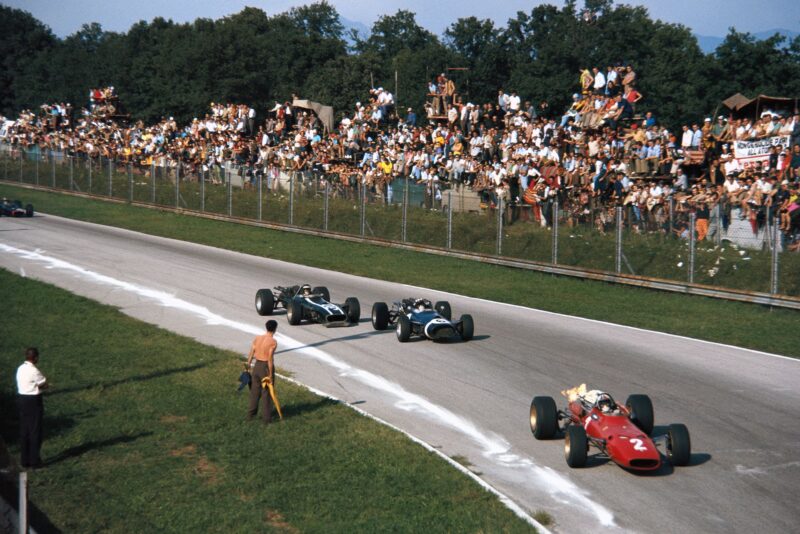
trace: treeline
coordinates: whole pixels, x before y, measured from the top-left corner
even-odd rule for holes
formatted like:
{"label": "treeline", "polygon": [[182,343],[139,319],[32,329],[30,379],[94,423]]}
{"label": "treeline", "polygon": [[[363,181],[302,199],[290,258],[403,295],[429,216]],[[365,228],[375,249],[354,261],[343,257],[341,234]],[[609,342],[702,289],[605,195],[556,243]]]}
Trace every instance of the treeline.
{"label": "treeline", "polygon": [[182,121],[204,113],[212,101],[249,103],[261,111],[295,94],[331,105],[339,112],[352,109],[355,102],[367,98],[371,82],[397,92],[398,105],[419,108],[424,101],[427,81],[440,72],[450,72],[466,102],[494,101],[499,87],[535,101],[548,100],[554,110],[562,111],[578,88],[579,68],[602,67],[622,61],[634,65],[644,97],[639,109],[654,111],[659,119],[673,126],[714,112],[720,101],[734,93],[800,96],[800,37],[788,42],[779,35],[762,41],[732,29],[713,54],[704,54],[688,28],[651,19],[646,8],[615,4],[610,0],[586,0],[583,9],[572,0],[559,7],[544,4],[510,19],[504,28],[474,17],[458,18],[441,38],[421,27],[411,12],[403,10],[377,19],[369,36],[348,40],[336,9],[323,1],[271,16],[256,8],[246,8],[237,14],[217,20],[199,19],[182,25],[162,18],[135,23],[126,33],[106,32],[96,22],[61,40],[46,26],[26,12],[0,5],[0,109],[6,116],[45,102],[70,101],[77,109],[87,104],[89,87],[113,85],[132,117],[151,121],[168,114]]}

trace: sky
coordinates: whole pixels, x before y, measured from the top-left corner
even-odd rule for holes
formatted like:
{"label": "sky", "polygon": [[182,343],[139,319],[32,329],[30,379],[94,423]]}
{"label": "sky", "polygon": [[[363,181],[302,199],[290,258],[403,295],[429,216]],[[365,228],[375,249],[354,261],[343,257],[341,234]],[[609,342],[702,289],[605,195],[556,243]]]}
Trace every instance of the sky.
{"label": "sky", "polygon": [[[85,23],[98,22],[108,31],[124,31],[139,20],[150,20],[158,16],[178,22],[191,21],[198,17],[217,18],[238,12],[245,6],[259,7],[269,14],[280,13],[294,6],[307,4],[313,1],[272,0],[35,0],[0,0],[4,4],[26,10],[49,26],[60,38],[73,33]],[[688,26],[697,35],[724,36],[730,27],[753,33],[779,28],[800,31],[800,0],[628,0],[622,3],[647,6],[653,18]],[[551,0],[547,2],[531,0],[329,0],[342,17],[370,26],[379,16],[394,13],[400,8],[416,12],[418,23],[439,35],[459,17],[473,16],[492,19],[502,26],[519,11],[529,12],[536,4],[549,3],[559,6],[563,5],[563,0]]]}

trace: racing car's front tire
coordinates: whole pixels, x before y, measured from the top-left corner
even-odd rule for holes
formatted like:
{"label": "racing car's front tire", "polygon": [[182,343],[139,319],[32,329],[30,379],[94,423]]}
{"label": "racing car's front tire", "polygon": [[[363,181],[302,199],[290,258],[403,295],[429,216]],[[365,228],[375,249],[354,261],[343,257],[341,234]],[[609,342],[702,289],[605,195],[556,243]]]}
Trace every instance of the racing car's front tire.
{"label": "racing car's front tire", "polygon": [[565,442],[565,456],[567,464],[572,468],[583,467],[586,465],[588,454],[588,441],[585,429],[581,426],[576,425],[568,426]]}
{"label": "racing car's front tire", "polygon": [[460,322],[459,331],[461,337],[463,341],[468,341],[472,339],[474,335],[474,323],[473,319],[471,315],[466,314],[461,316]]}
{"label": "racing car's front tire", "polygon": [[691,445],[689,432],[686,426],[682,424],[669,424],[667,447],[667,455],[673,465],[680,466],[684,466],[689,463],[691,456]]}
{"label": "racing car's front tire", "polygon": [[396,332],[397,338],[399,342],[406,342],[410,339],[411,331],[411,324],[409,319],[404,315],[399,315],[397,323]]}
{"label": "racing car's front tire", "polygon": [[261,289],[257,291],[255,299],[255,306],[257,313],[261,316],[271,315],[274,309],[274,296],[271,290],[267,289]]}
{"label": "racing car's front tire", "polygon": [[630,418],[633,423],[642,430],[645,434],[649,435],[652,433],[654,425],[654,412],[652,402],[648,395],[640,394],[631,394],[626,401],[626,407],[630,413]]}
{"label": "racing car's front tire", "polygon": [[348,322],[356,324],[360,321],[360,304],[357,298],[353,297],[350,297],[345,300],[344,307],[347,317]]}
{"label": "racing car's front tire", "polygon": [[313,287],[312,292],[313,294],[317,294],[321,295],[324,300],[328,302],[331,302],[330,297],[330,293],[327,287],[323,286]]}
{"label": "racing car's front tire", "polygon": [[449,321],[452,316],[452,311],[449,302],[445,301],[439,301],[435,303],[434,308],[440,315]]}
{"label": "racing car's front tire", "polygon": [[373,304],[371,317],[374,330],[384,330],[387,328],[389,321],[389,312],[388,305],[383,302],[377,302]]}
{"label": "racing car's front tire", "polygon": [[558,414],[556,404],[553,398],[548,396],[537,396],[532,399],[530,410],[530,424],[531,430],[535,438],[540,440],[553,438],[558,430]]}
{"label": "racing car's front tire", "polygon": [[288,302],[287,311],[287,319],[289,324],[294,326],[299,325],[302,319],[303,312],[302,309],[302,305],[298,300],[293,299]]}

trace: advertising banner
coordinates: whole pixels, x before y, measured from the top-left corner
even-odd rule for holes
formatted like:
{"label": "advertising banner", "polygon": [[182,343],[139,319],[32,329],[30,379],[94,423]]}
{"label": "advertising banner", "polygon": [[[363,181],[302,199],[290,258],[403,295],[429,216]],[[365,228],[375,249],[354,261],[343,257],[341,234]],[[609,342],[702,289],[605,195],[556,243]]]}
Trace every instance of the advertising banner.
{"label": "advertising banner", "polygon": [[762,139],[747,141],[734,141],[734,156],[739,162],[742,167],[745,168],[759,161],[765,162],[769,160],[769,155],[774,147],[780,147],[788,150],[790,143],[790,136],[787,135],[783,136],[775,136]]}

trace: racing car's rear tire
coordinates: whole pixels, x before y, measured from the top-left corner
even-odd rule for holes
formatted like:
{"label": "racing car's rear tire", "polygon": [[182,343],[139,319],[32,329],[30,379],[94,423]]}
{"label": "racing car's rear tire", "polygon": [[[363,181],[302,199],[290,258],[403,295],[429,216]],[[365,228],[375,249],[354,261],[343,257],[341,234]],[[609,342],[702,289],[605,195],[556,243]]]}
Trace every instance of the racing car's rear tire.
{"label": "racing car's rear tire", "polygon": [[553,438],[558,430],[558,416],[556,404],[553,398],[548,396],[537,396],[532,399],[530,410],[530,424],[531,430],[535,438],[540,440]]}
{"label": "racing car's rear tire", "polygon": [[350,297],[345,300],[344,306],[347,316],[348,322],[357,324],[360,320],[360,304],[357,298],[353,297]]}
{"label": "racing car's rear tire", "polygon": [[411,324],[409,319],[404,315],[399,315],[397,323],[396,332],[397,338],[399,342],[406,342],[410,339],[411,331]]}
{"label": "racing car's rear tire", "polygon": [[468,314],[461,315],[459,331],[461,337],[463,341],[468,341],[472,339],[474,334],[474,322],[472,316]]}
{"label": "racing car's rear tire", "polygon": [[383,302],[377,302],[373,304],[371,317],[374,330],[384,330],[387,328],[389,321],[389,312],[388,305]]}
{"label": "racing car's rear tire", "polygon": [[317,294],[321,295],[324,300],[328,302],[332,302],[330,300],[330,293],[327,287],[323,286],[313,287],[312,292],[313,294]]}
{"label": "racing car's rear tire", "polygon": [[654,425],[654,412],[652,402],[648,395],[641,394],[631,394],[626,401],[626,407],[630,413],[630,418],[645,434],[649,435],[652,433]]}
{"label": "racing car's rear tire", "polygon": [[439,301],[435,303],[434,308],[441,316],[448,320],[451,320],[452,312],[449,302],[445,301]]}
{"label": "racing car's rear tire", "polygon": [[669,427],[667,445],[667,455],[673,465],[680,466],[684,466],[689,463],[691,456],[691,444],[689,432],[686,426],[682,424],[670,424]]}
{"label": "racing car's rear tire", "polygon": [[567,428],[565,443],[565,458],[568,465],[573,468],[583,467],[586,465],[588,454],[588,441],[585,429],[581,426],[576,425],[572,425]]}
{"label": "racing car's rear tire", "polygon": [[32,204],[27,204],[25,207],[25,213],[26,217],[32,217],[34,214],[34,208]]}
{"label": "racing car's rear tire", "polygon": [[271,315],[273,313],[275,301],[274,300],[274,296],[271,290],[267,289],[261,289],[257,291],[255,299],[255,306],[257,313],[261,316]]}
{"label": "racing car's rear tire", "polygon": [[294,299],[288,300],[287,311],[287,319],[290,325],[299,325],[302,319],[303,314],[302,305],[300,302]]}

